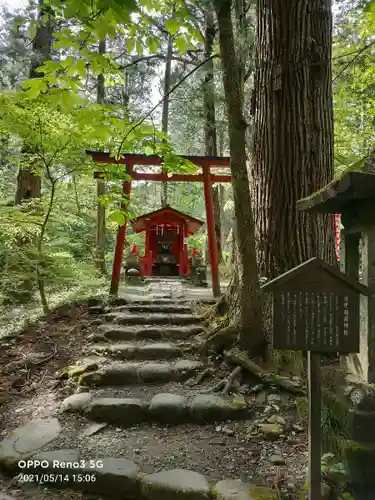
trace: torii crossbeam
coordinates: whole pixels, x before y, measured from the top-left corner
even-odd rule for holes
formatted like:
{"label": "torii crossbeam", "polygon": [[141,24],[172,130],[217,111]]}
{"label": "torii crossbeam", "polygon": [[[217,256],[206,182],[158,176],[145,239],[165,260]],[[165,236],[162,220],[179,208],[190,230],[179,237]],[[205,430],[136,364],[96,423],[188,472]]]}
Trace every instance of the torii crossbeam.
{"label": "torii crossbeam", "polygon": [[[205,201],[207,230],[213,294],[217,298],[220,294],[219,271],[219,263],[215,227],[212,192],[212,184],[219,182],[231,182],[231,175],[215,175],[211,173],[211,168],[230,168],[230,157],[181,156],[202,169],[202,174],[179,174],[144,172],[136,172],[135,165],[152,166],[162,166],[164,162],[163,158],[155,155],[129,154],[123,154],[120,159],[115,159],[105,152],[86,151],[92,158],[94,162],[104,164],[124,164],[126,172],[132,179],[123,182],[123,195],[130,200],[131,186],[132,180],[142,180],[196,182],[203,182]],[[110,291],[110,295],[117,295],[120,281],[127,220],[118,228]],[[95,172],[95,178],[105,178],[105,172]]]}

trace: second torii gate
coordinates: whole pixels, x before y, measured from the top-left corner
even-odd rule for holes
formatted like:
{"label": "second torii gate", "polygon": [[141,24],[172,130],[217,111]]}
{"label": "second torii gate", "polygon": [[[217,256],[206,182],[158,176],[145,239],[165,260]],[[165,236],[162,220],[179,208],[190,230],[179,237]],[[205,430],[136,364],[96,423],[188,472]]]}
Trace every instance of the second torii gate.
{"label": "second torii gate", "polygon": [[[130,200],[131,186],[132,180],[178,181],[189,182],[203,182],[205,201],[207,230],[213,294],[215,298],[220,295],[219,272],[219,263],[215,227],[212,192],[212,184],[219,182],[231,182],[231,175],[211,174],[211,168],[230,168],[230,157],[182,156],[181,158],[188,160],[202,169],[202,174],[181,174],[138,172],[134,169],[136,165],[151,166],[162,166],[164,162],[162,157],[154,155],[130,154],[122,154],[121,159],[115,159],[106,152],[85,151],[92,157],[94,162],[104,164],[124,164],[126,173],[132,178],[123,182],[123,195]],[[127,220],[124,224],[118,227],[110,290],[110,294],[117,296],[121,273]],[[99,179],[105,177],[105,172],[95,172],[95,178]]]}

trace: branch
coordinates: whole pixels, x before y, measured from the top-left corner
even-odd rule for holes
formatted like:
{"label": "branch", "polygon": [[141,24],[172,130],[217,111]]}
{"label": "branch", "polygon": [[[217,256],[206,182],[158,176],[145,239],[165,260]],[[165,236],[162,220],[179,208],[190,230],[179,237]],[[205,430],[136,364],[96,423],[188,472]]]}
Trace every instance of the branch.
{"label": "branch", "polygon": [[[135,60],[128,64],[120,66],[118,66],[118,69],[123,70],[135,65],[141,62],[157,58],[160,59],[166,59],[166,55],[162,54],[153,54],[155,55],[147,56],[143,57]],[[195,62],[184,58],[179,56],[173,55],[172,60],[185,63],[188,64],[196,64]]]}
{"label": "branch", "polygon": [[168,93],[164,95],[160,101],[138,122],[130,128],[130,129],[123,138],[119,146],[117,155],[120,156],[121,149],[125,141],[132,131],[133,131],[143,123],[157,108],[157,107],[161,105],[168,96],[172,93],[181,85],[193,74],[200,68],[210,60],[219,57],[217,53],[204,60],[195,67],[176,84],[170,89]]}
{"label": "branch", "polygon": [[358,52],[344,67],[336,76],[332,81],[333,84],[344,72],[345,72],[360,55],[364,52],[370,48],[375,45],[375,40],[374,40],[368,45],[367,45],[358,51]]}

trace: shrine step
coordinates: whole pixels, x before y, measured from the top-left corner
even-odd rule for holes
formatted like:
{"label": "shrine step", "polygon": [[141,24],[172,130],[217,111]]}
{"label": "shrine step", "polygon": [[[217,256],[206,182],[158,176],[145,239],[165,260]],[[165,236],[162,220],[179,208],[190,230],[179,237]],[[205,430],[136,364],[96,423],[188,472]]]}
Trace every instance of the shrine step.
{"label": "shrine step", "polygon": [[108,343],[92,344],[89,348],[90,354],[107,355],[116,359],[129,360],[154,360],[158,359],[163,360],[178,358],[188,351],[191,351],[193,347],[190,343],[177,344],[169,343],[140,343],[134,342],[132,343]]}
{"label": "shrine step", "polygon": [[153,313],[149,314],[125,314],[113,312],[105,315],[105,320],[116,324],[125,325],[142,325],[146,324],[151,325],[189,325],[198,323],[204,320],[204,316],[192,315],[172,314],[168,315],[164,314],[157,314]]}
{"label": "shrine step", "polygon": [[192,307],[189,305],[180,305],[176,303],[168,304],[154,304],[150,303],[148,304],[129,304],[125,306],[120,306],[112,310],[112,312],[126,312],[137,313],[141,312],[143,313],[176,314],[192,314]]}
{"label": "shrine step", "polygon": [[171,363],[135,363],[131,362],[127,363],[115,362],[101,367],[97,370],[84,373],[79,377],[79,384],[91,387],[98,386],[106,387],[113,386],[142,385],[146,384],[165,383],[173,381],[184,381],[195,375],[205,367],[202,362],[184,359]]}
{"label": "shrine step", "polygon": [[[160,340],[164,339],[177,340],[185,340],[198,334],[202,333],[206,330],[203,325],[195,324],[184,326],[171,325],[169,326],[147,326],[143,327],[129,326],[127,327],[114,324],[103,324],[98,327],[99,333],[105,340],[120,341],[143,340]],[[102,340],[97,335],[93,335],[92,340],[95,341]]]}
{"label": "shrine step", "polygon": [[91,420],[127,427],[137,424],[157,422],[164,424],[176,425],[190,422],[202,425],[209,423],[221,421],[249,419],[253,417],[254,410],[247,406],[239,408],[232,404],[231,399],[209,394],[203,394],[188,398],[179,394],[163,393],[157,394],[150,399],[136,398],[102,397],[96,397],[91,392],[74,394],[65,399],[61,405],[61,411],[79,413]]}

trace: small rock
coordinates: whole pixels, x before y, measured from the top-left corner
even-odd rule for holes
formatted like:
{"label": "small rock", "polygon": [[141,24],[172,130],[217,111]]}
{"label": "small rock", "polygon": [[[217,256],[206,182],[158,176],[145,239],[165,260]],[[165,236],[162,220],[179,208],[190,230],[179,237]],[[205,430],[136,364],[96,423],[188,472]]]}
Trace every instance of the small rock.
{"label": "small rock", "polygon": [[284,465],[285,463],[285,461],[281,454],[275,454],[270,457],[270,462],[274,465]]}
{"label": "small rock", "polygon": [[297,432],[303,432],[304,430],[304,428],[300,425],[296,424],[295,423],[292,427],[293,430]]}
{"label": "small rock", "polygon": [[283,426],[277,423],[267,423],[265,424],[259,424],[259,427],[267,439],[272,440],[277,440],[283,432]]}
{"label": "small rock", "polygon": [[285,419],[282,416],[278,415],[273,415],[268,419],[268,423],[278,423],[283,426],[285,426],[287,423]]}
{"label": "small rock", "polygon": [[221,426],[217,426],[215,429],[216,432],[221,432],[222,431],[222,427]]}
{"label": "small rock", "polygon": [[222,432],[229,436],[234,435],[234,430],[227,427],[223,427]]}
{"label": "small rock", "polygon": [[256,393],[255,398],[255,402],[258,404],[265,404],[267,396],[265,392],[264,391]]}
{"label": "small rock", "polygon": [[267,398],[267,401],[269,404],[280,403],[282,399],[280,395],[278,394],[269,394]]}
{"label": "small rock", "polygon": [[101,430],[107,426],[107,424],[105,423],[92,423],[94,424],[89,424],[79,435],[79,437],[86,437],[91,436],[98,433]]}

